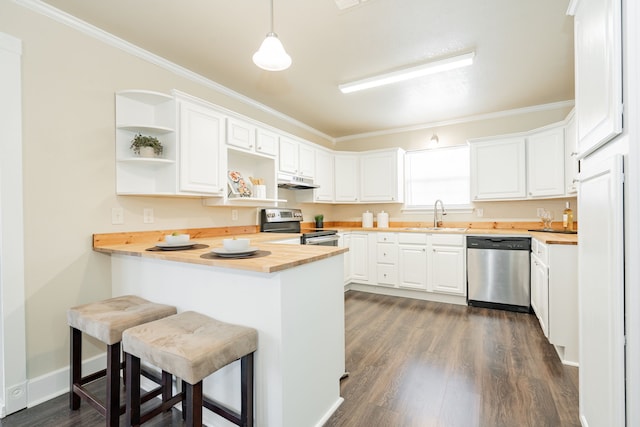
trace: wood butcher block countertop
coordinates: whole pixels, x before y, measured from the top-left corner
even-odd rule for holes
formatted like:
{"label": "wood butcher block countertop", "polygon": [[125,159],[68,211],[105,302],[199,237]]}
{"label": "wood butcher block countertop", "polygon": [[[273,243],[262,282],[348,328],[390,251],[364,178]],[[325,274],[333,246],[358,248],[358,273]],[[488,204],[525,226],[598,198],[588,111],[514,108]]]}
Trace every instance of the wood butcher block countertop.
{"label": "wood butcher block countertop", "polygon": [[[533,237],[539,241],[547,244],[578,245],[578,234],[571,234],[547,232],[537,232],[528,230],[542,229],[540,222],[480,222],[470,223],[448,222],[444,223],[444,229],[438,230],[433,230],[429,229],[430,223],[428,226],[423,223],[408,222],[398,223],[390,223],[390,228],[365,228],[359,227],[360,223],[338,222],[325,224],[326,228],[336,228],[343,231],[392,232],[415,233],[442,234],[460,234],[474,236],[494,235],[495,236],[528,236]],[[559,230],[563,227],[561,223],[553,223],[552,228]]]}
{"label": "wood butcher block countertop", "polygon": [[[179,230],[190,233],[192,242],[208,245],[208,248],[173,251],[147,251],[158,243],[163,241],[165,234],[169,234],[174,231],[142,232],[99,234],[94,235],[93,247],[95,251],[110,254],[118,254],[213,266],[218,267],[267,273],[277,272],[338,255],[348,251],[347,248],[308,245],[304,246],[270,243],[272,241],[298,237],[300,234],[248,233],[233,233],[223,232],[221,236],[216,236],[217,232],[207,233],[207,229]],[[243,258],[231,259],[219,257],[201,258],[201,255],[210,253],[212,249],[222,247],[224,239],[231,235],[251,239],[250,246],[256,247],[261,251],[268,251],[269,255]]]}

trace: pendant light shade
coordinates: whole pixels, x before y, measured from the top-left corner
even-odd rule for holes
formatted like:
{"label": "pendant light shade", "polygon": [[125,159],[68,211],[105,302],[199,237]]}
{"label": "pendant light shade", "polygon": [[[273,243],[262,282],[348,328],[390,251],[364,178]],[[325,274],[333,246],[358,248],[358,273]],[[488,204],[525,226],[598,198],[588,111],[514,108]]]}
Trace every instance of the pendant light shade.
{"label": "pendant light shade", "polygon": [[276,33],[270,32],[263,41],[259,49],[253,56],[253,62],[259,67],[268,71],[279,71],[287,69],[291,65],[292,61],[291,57],[286,52]]}
{"label": "pendant light shade", "polygon": [[276,33],[273,30],[273,0],[270,0],[271,10],[271,26],[270,31],[266,36],[259,49],[253,56],[253,62],[259,67],[268,71],[279,71],[287,69],[291,65],[292,61],[291,57],[286,52]]}

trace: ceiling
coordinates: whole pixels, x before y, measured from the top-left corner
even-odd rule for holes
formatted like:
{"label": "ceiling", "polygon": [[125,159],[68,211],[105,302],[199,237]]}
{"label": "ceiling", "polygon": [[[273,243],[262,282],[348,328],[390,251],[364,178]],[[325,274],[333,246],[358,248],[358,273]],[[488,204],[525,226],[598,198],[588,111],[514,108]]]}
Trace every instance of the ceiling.
{"label": "ceiling", "polygon": [[[274,29],[294,62],[288,70],[277,72],[262,71],[252,63],[252,57],[269,30],[269,0],[44,0],[49,4],[162,57],[178,64],[301,122],[332,138],[430,124],[472,116],[574,99],[573,56],[573,21],[566,14],[568,0],[368,0],[353,8],[340,11],[334,0],[274,0]],[[356,93],[341,94],[338,84],[412,65],[475,50],[474,64],[469,67]]]}

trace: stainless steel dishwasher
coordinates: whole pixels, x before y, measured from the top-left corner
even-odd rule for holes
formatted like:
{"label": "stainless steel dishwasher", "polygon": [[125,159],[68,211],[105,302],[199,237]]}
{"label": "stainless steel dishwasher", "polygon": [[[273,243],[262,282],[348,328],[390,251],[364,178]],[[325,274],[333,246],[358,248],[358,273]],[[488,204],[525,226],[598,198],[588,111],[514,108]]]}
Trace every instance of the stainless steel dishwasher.
{"label": "stainless steel dishwasher", "polygon": [[527,237],[485,237],[467,236],[467,305],[523,312],[530,312],[530,259],[531,239]]}

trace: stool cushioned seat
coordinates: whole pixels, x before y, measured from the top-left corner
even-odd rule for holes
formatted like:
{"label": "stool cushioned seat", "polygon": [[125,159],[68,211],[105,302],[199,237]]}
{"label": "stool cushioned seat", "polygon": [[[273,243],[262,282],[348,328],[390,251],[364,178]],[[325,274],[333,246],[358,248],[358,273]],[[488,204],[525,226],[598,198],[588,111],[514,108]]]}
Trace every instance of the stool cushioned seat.
{"label": "stool cushioned seat", "polygon": [[151,363],[164,371],[169,372],[191,384],[195,384],[219,369],[257,350],[257,331],[252,328],[226,323],[192,311],[188,311],[176,315],[167,317],[127,329],[122,335],[123,351]]}
{"label": "stool cushioned seat", "polygon": [[121,342],[123,331],[131,327],[172,315],[177,312],[174,306],[158,304],[133,295],[127,295],[74,307],[68,310],[67,317],[69,326],[79,330],[109,345]]}

